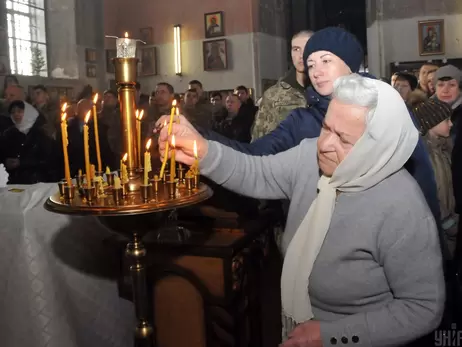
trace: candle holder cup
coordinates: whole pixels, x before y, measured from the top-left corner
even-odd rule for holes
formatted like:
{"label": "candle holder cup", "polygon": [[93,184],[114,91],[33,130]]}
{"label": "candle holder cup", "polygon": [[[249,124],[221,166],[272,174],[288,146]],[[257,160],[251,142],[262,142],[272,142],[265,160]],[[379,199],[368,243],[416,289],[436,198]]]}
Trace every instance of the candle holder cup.
{"label": "candle holder cup", "polygon": [[152,186],[150,185],[141,185],[140,187],[141,199],[144,201],[142,202],[147,202],[150,200],[151,196]]}
{"label": "candle holder cup", "polygon": [[120,204],[123,202],[124,196],[123,188],[113,188],[112,191],[113,199],[115,203],[116,204]]}
{"label": "candle holder cup", "polygon": [[77,175],[76,178],[76,184],[78,189],[81,189],[79,188],[83,187],[85,176],[86,175]]}
{"label": "candle holder cup", "polygon": [[178,179],[180,184],[183,183],[184,177],[184,175],[185,169],[181,167],[182,168],[178,168]]}
{"label": "candle holder cup", "polygon": [[114,180],[115,174],[113,173],[108,173],[110,174],[106,174],[106,179],[108,186],[113,186],[114,184]]}
{"label": "candle holder cup", "polygon": [[153,193],[156,194],[158,193],[161,183],[162,185],[162,180],[160,179],[151,179],[150,181]]}
{"label": "candle holder cup", "polygon": [[171,180],[171,175],[166,173],[165,173],[163,177],[164,184],[165,183],[170,182]]}
{"label": "candle holder cup", "polygon": [[193,177],[188,176],[184,178],[185,185],[187,190],[191,191],[194,187],[193,186]]}
{"label": "candle holder cup", "polygon": [[103,174],[105,174],[101,171],[96,171],[95,173],[95,177],[103,177]]}
{"label": "candle holder cup", "polygon": [[176,196],[177,182],[176,180],[172,180],[167,182],[167,191],[170,198],[174,198]]}
{"label": "candle holder cup", "polygon": [[194,188],[198,188],[199,187],[200,179],[200,175],[194,175],[193,178],[193,184]]}
{"label": "candle holder cup", "polygon": [[75,186],[71,185],[73,186],[64,185],[63,190],[63,196],[65,201],[70,201],[74,199],[75,195]]}
{"label": "candle holder cup", "polygon": [[61,180],[63,181],[58,182],[59,192],[61,197],[65,196],[64,195],[64,186],[67,184],[65,180]]}
{"label": "candle holder cup", "polygon": [[97,197],[97,193],[96,186],[91,186],[93,187],[85,187],[84,190],[84,196],[87,201],[90,202],[95,201]]}

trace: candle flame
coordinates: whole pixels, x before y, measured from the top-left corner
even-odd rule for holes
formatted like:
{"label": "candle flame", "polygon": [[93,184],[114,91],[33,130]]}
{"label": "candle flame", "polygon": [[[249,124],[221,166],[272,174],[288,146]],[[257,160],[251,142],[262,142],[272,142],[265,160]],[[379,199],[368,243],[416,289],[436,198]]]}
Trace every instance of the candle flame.
{"label": "candle flame", "polygon": [[125,153],[122,160],[124,162],[126,162],[128,158],[128,153]]}
{"label": "candle flame", "polygon": [[65,111],[67,108],[67,102],[65,102],[61,108],[61,111],[64,112],[65,112]]}
{"label": "candle flame", "polygon": [[194,140],[193,149],[195,159],[199,158],[198,157],[197,145],[196,140]]}
{"label": "candle flame", "polygon": [[84,119],[85,124],[87,124],[89,120],[91,115],[91,111],[88,111],[85,117],[85,121]]}
{"label": "candle flame", "polygon": [[62,122],[65,122],[67,117],[67,113],[63,112],[65,113],[63,113],[61,118]]}
{"label": "candle flame", "polygon": [[165,119],[164,124],[163,126],[166,127],[167,125],[167,121]]}
{"label": "candle flame", "polygon": [[93,99],[93,103],[96,104],[98,100],[98,93],[96,93]]}
{"label": "candle flame", "polygon": [[180,114],[179,108],[176,108],[176,115],[179,116]]}
{"label": "candle flame", "polygon": [[175,137],[173,134],[171,138],[171,143],[172,147],[175,147]]}
{"label": "candle flame", "polygon": [[135,112],[135,117],[138,121],[139,117],[139,112],[138,108]]}
{"label": "candle flame", "polygon": [[147,152],[150,148],[152,140],[150,138],[147,142],[146,146],[146,150]]}
{"label": "candle flame", "polygon": [[176,99],[175,101],[174,99],[172,102],[172,107],[176,107],[177,103]]}
{"label": "candle flame", "polygon": [[128,32],[124,32],[126,33],[124,34],[125,38],[128,38]]}
{"label": "candle flame", "polygon": [[141,110],[139,114],[139,120],[141,121],[144,115],[144,110]]}

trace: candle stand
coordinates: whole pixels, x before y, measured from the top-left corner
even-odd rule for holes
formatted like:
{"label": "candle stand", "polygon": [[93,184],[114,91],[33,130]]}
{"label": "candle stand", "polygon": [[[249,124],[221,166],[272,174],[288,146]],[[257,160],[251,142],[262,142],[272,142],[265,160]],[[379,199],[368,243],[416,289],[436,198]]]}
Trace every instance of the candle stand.
{"label": "candle stand", "polygon": [[[199,184],[193,188],[181,180],[177,180],[174,184],[160,179],[151,179],[149,187],[144,185],[141,165],[138,154],[140,150],[136,135],[135,92],[138,59],[131,57],[122,57],[113,59],[115,67],[121,111],[122,137],[124,152],[128,154],[127,161],[128,183],[122,181],[122,187],[114,188],[114,174],[105,175],[104,194],[93,194],[96,190],[92,188],[80,189],[65,192],[62,181],[58,184],[56,194],[50,197],[45,204],[45,208],[53,213],[72,215],[88,215],[97,216],[108,227],[115,232],[127,235],[130,239],[126,246],[125,255],[129,262],[132,281],[133,299],[137,321],[134,335],[136,347],[152,347],[156,345],[155,331],[148,319],[148,313],[151,309],[151,304],[147,292],[147,284],[145,263],[146,253],[142,238],[146,233],[158,230],[166,221],[170,211],[202,202],[212,196],[212,190],[204,184]],[[77,188],[82,186],[82,178],[77,177]]]}

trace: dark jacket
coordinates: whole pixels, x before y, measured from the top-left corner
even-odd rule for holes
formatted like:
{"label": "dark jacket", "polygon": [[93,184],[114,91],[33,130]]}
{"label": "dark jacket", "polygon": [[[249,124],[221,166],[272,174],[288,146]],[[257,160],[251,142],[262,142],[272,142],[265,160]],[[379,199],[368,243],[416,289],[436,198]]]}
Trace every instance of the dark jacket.
{"label": "dark jacket", "polygon": [[451,160],[452,164],[453,190],[455,199],[456,206],[455,209],[458,214],[462,214],[462,122],[458,119],[462,117],[462,105],[453,110],[453,114],[452,117],[454,125],[452,129],[454,131],[453,135],[454,143]]}
{"label": "dark jacket", "polygon": [[[319,95],[311,86],[307,90],[307,97],[308,107],[295,109],[289,115],[274,131],[250,144],[242,143],[230,140],[211,131],[201,131],[204,137],[221,143],[241,152],[257,156],[270,155],[276,154],[287,150],[298,145],[303,139],[319,137],[322,127],[322,123],[328,107],[330,99]],[[438,222],[440,214],[434,175],[428,155],[424,144],[420,138],[412,156],[406,166],[408,170],[415,178],[422,190],[427,202]]]}
{"label": "dark jacket", "polygon": [[223,109],[220,116],[216,116],[212,122],[212,129],[218,133],[228,138],[241,142],[250,143],[251,141],[251,129],[255,119],[255,114],[251,107],[242,105],[239,110],[237,115],[231,119],[227,119],[228,113],[227,109]]}
{"label": "dark jacket", "polygon": [[0,141],[1,155],[1,162],[3,163],[9,158],[19,159],[19,167],[12,170],[8,170],[9,178],[8,184],[34,184],[40,182],[56,182],[59,178],[57,172],[58,169],[56,161],[56,142],[47,135],[43,128],[46,122],[44,116],[40,114],[32,127],[27,134],[20,132],[14,125],[8,128],[3,134]]}

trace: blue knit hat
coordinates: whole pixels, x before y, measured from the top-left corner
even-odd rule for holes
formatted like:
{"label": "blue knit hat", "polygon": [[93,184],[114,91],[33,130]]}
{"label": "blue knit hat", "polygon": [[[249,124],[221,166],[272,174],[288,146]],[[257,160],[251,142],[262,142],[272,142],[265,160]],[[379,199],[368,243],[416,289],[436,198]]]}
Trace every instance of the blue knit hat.
{"label": "blue knit hat", "polygon": [[328,51],[334,54],[343,60],[349,67],[353,73],[358,72],[364,57],[362,46],[355,36],[349,32],[339,27],[328,27],[314,33],[314,34],[308,41],[305,47],[303,55],[305,70],[308,73],[307,60],[312,53],[319,51]]}

